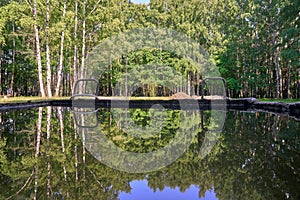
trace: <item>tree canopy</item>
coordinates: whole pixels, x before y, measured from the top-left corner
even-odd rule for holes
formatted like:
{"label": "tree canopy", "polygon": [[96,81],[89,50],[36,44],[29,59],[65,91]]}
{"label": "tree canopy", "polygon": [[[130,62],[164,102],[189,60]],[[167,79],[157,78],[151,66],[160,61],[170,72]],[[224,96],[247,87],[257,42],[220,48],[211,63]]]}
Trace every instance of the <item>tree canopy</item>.
{"label": "tree canopy", "polygon": [[[0,4],[0,91],[2,95],[25,96],[35,95],[48,96],[66,96],[71,95],[74,82],[83,76],[88,53],[106,38],[124,31],[139,28],[155,27],[172,29],[184,34],[196,41],[210,53],[213,62],[217,65],[222,76],[226,79],[229,97],[292,98],[300,98],[299,41],[299,15],[300,6],[298,1],[286,0],[259,1],[255,0],[215,0],[209,1],[199,0],[185,1],[177,0],[169,1],[151,0],[149,5],[141,4],[136,4],[126,0],[97,0],[74,1],[66,0],[59,2],[52,0],[3,0]],[[201,75],[193,70],[192,64],[181,60],[177,63],[178,55],[156,53],[152,50],[143,50],[139,52],[132,52],[128,55],[119,55],[118,59],[113,60],[101,78],[101,95],[113,95],[114,81],[119,74],[124,74],[128,66],[138,68],[139,64],[153,60],[160,60],[165,63],[173,63],[173,68],[181,64],[188,81],[189,87],[197,92]],[[154,87],[148,87],[146,93],[153,93]]]}

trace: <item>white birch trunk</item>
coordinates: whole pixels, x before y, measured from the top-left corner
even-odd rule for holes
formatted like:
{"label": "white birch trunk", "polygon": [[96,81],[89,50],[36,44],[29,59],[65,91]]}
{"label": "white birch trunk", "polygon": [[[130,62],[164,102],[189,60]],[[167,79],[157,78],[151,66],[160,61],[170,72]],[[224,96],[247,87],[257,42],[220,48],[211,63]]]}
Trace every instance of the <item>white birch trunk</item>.
{"label": "white birch trunk", "polygon": [[[16,41],[14,36],[13,38],[13,42],[12,57],[12,73],[10,85],[10,96],[15,96],[15,94],[13,90],[15,88],[13,87],[14,85],[15,68],[15,57],[16,45]],[[13,21],[12,26],[12,30],[14,34],[15,32],[15,24]]]}
{"label": "white birch trunk", "polygon": [[78,62],[77,55],[78,57],[77,42],[77,37],[78,21],[78,2],[79,1],[75,0],[75,11],[74,28],[74,53],[73,66],[74,80],[73,78],[74,82],[73,80],[74,84],[78,78],[77,67]]}
{"label": "white birch trunk", "polygon": [[41,107],[39,107],[38,119],[37,124],[37,134],[36,145],[36,149],[35,158],[37,158],[39,154],[40,150],[40,142],[41,138],[42,126],[41,128],[42,124],[42,112],[43,108]]}
{"label": "white birch trunk", "polygon": [[[60,126],[61,140],[62,151],[63,153],[65,152],[64,137],[64,126],[63,122],[62,107],[58,107],[57,110],[58,115],[59,119]],[[64,176],[65,182],[67,179],[67,174],[65,164],[63,166]]]}
{"label": "white birch trunk", "polygon": [[50,142],[51,126],[51,117],[52,109],[49,105],[47,108],[47,125],[46,129],[47,135],[47,146],[46,150],[47,162],[47,197],[50,198],[51,190],[51,167],[49,151],[50,149]]}
{"label": "white birch trunk", "polygon": [[38,68],[38,75],[40,91],[42,97],[44,98],[45,96],[44,83],[43,83],[42,66],[41,59],[40,44],[39,31],[37,25],[37,11],[36,4],[37,6],[36,0],[34,0],[33,3],[33,9],[34,25],[35,40],[36,44],[36,57]]}
{"label": "white birch trunk", "polygon": [[81,70],[80,77],[81,79],[84,78],[84,72],[85,62],[85,58],[86,42],[86,18],[85,20],[86,16],[86,0],[84,0],[83,5],[83,20],[82,24],[83,22],[82,29],[82,48],[81,65]]}
{"label": "white birch trunk", "polygon": [[[64,40],[65,34],[64,29],[61,34],[61,39],[60,50],[60,54],[59,65],[57,77],[57,84],[55,90],[55,96],[58,96],[59,94],[60,86],[62,75],[63,64],[64,54],[63,56],[64,50]],[[66,1],[64,1],[64,3],[62,19],[63,23],[65,21],[66,9]]]}
{"label": "white birch trunk", "polygon": [[51,83],[51,69],[50,54],[49,37],[48,31],[49,29],[49,23],[50,19],[49,10],[49,0],[46,0],[46,62],[47,76],[46,83],[47,87],[47,91],[48,97],[52,98]]}
{"label": "white birch trunk", "polygon": [[39,157],[40,147],[41,136],[42,128],[42,114],[43,108],[41,107],[40,106],[38,114],[37,129],[36,147],[35,157],[36,161],[36,163],[34,169],[34,199],[38,198],[37,197],[38,180],[38,165],[37,158]]}
{"label": "white birch trunk", "polygon": [[74,150],[75,166],[75,177],[76,185],[77,187],[78,179],[78,158],[77,143],[77,126],[75,122],[75,119],[73,119],[74,125],[74,135],[75,145]]}

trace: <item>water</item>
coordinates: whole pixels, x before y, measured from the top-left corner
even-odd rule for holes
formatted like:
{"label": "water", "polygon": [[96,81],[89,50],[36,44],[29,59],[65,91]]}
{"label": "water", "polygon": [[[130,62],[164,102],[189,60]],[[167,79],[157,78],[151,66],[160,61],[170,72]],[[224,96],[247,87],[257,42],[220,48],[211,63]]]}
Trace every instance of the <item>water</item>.
{"label": "water", "polygon": [[[159,170],[145,173],[130,173],[117,170],[100,163],[88,150],[87,143],[85,149],[78,129],[74,129],[74,114],[67,108],[52,107],[27,110],[18,110],[0,113],[0,199],[132,199],[258,199],[300,199],[300,123],[292,118],[267,113],[227,112],[223,130],[219,133],[217,142],[207,156],[200,158],[200,148],[204,138],[204,130],[202,124],[198,121],[199,128],[188,150],[173,163]],[[154,139],[141,140],[119,130],[118,126],[125,126],[128,122],[122,118],[118,121],[113,113],[108,109],[101,109],[98,113],[99,124],[107,136],[117,145],[130,151],[139,152],[151,152],[171,141],[178,127],[178,119],[179,111],[168,110],[163,131]],[[135,123],[141,127],[150,126],[149,111],[141,109],[129,109],[129,114]],[[210,114],[207,110],[204,114],[204,128],[209,120]]]}

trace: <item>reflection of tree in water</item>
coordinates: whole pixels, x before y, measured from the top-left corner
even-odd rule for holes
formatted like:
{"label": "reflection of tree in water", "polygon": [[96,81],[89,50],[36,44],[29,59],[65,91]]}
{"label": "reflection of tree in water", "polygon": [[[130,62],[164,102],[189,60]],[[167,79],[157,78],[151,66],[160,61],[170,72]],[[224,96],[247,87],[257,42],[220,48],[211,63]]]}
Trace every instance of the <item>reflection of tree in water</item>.
{"label": "reflection of tree in water", "polygon": [[[85,164],[83,164],[82,145],[79,138],[74,139],[74,132],[72,116],[67,109],[61,109],[53,108],[51,114],[50,137],[47,143],[47,110],[43,108],[40,151],[38,156],[35,160],[36,147],[38,114],[37,110],[30,110],[0,113],[1,122],[0,143],[0,177],[1,199],[17,194],[10,199],[22,198],[26,197],[32,199],[34,194],[34,177],[33,172],[34,166],[38,165],[37,199],[46,198],[47,192],[54,198],[61,199],[62,197],[72,199],[92,198],[97,199],[117,199],[120,192],[130,192],[130,181],[147,179],[149,187],[155,190],[162,190],[167,186],[172,188],[179,187],[184,192],[192,185],[200,186],[199,196],[204,196],[205,192],[213,188],[219,199],[283,199],[288,198],[299,199],[299,192],[298,187],[300,183],[299,124],[287,117],[261,113],[252,114],[233,112],[228,113],[225,126],[225,130],[211,153],[202,160],[198,155],[199,146],[205,136],[200,128],[200,138],[194,140],[189,150],[173,164],[161,170],[147,174],[130,174],[114,170],[101,164],[87,152]],[[115,131],[116,127],[108,110],[102,110],[99,117],[102,121],[102,127],[107,127],[107,131],[117,144],[121,145],[126,139],[124,135],[118,139]],[[172,137],[167,134],[167,130],[171,132],[178,128],[178,111],[168,111],[168,117],[166,121],[168,127],[161,135],[165,134],[161,142],[168,142]],[[133,110],[132,113],[136,122],[142,124],[148,122],[141,119],[149,120],[146,110]],[[146,146],[149,151],[156,143],[142,144],[136,146],[138,151]],[[63,142],[61,133],[60,114],[63,114]],[[48,165],[50,165],[50,177],[48,177]],[[130,144],[125,148],[131,148]],[[76,145],[78,151],[74,151]]]}
{"label": "reflection of tree in water", "polygon": [[[217,154],[215,162],[212,162],[214,169],[217,170],[220,177],[226,177],[221,181],[215,182],[214,186],[220,188],[219,193],[223,200],[233,196],[237,199],[256,199],[260,198],[265,199],[282,199],[290,197],[297,199],[299,198],[299,185],[300,181],[299,172],[300,167],[299,158],[299,123],[296,123],[286,117],[261,113],[251,114],[231,113],[226,122],[226,129],[219,154]],[[229,124],[234,124],[234,126],[229,126]]]}
{"label": "reflection of tree in water", "polygon": [[[108,119],[106,114],[102,114],[102,112],[107,112],[110,110],[102,110],[101,112],[99,121],[108,122],[100,125],[106,136],[123,149],[133,152],[149,152],[157,150],[164,147],[174,138],[178,131],[181,133],[188,133],[192,130],[198,127],[200,123],[199,118],[196,118],[195,112],[178,111],[169,110],[165,111],[164,119],[154,117],[160,111],[154,112],[150,109],[132,109],[128,110],[120,109],[113,109],[114,115],[117,119],[116,121],[112,115]],[[189,116],[193,120],[188,122],[181,120],[184,118]],[[185,140],[185,134],[182,134],[181,138]],[[134,134],[139,135],[136,138]],[[125,115],[127,111],[129,115]],[[161,123],[157,121],[161,119]],[[135,133],[139,131],[140,133]]]}

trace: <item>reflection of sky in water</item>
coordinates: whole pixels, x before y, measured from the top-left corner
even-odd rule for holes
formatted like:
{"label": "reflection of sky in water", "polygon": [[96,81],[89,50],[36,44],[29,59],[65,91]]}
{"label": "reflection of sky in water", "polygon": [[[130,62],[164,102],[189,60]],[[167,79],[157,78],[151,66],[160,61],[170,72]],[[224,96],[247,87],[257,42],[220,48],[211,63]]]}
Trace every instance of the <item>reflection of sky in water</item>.
{"label": "reflection of sky in water", "polygon": [[132,0],[130,1],[137,4],[142,3],[149,4],[150,2],[150,0]]}
{"label": "reflection of sky in water", "polygon": [[193,185],[183,193],[181,192],[180,191],[178,187],[174,189],[168,188],[170,187],[165,187],[163,191],[159,191],[159,189],[157,189],[155,193],[151,188],[148,187],[148,184],[146,180],[142,180],[144,181],[134,181],[130,182],[130,185],[132,189],[130,193],[128,193],[128,194],[124,192],[119,195],[119,199],[122,200],[175,200],[184,200],[182,199],[191,200],[201,199],[210,200],[216,200],[217,198],[214,192],[214,190],[210,191],[206,191],[205,196],[204,198],[199,198],[198,196],[199,192],[199,188]]}

